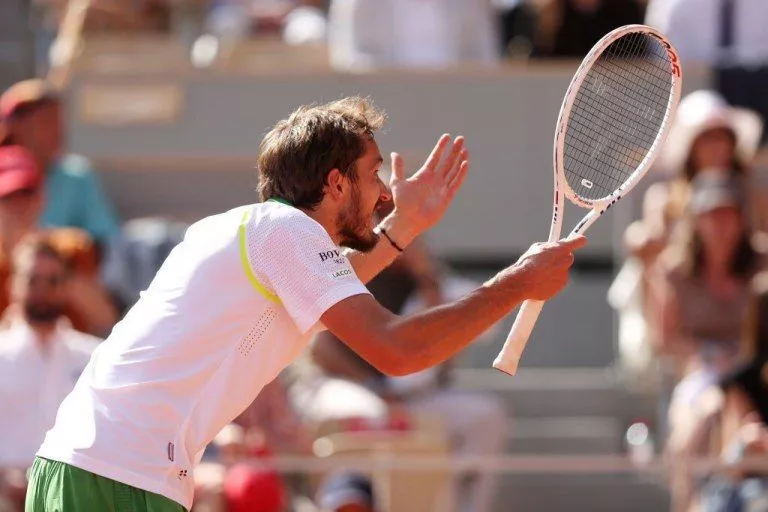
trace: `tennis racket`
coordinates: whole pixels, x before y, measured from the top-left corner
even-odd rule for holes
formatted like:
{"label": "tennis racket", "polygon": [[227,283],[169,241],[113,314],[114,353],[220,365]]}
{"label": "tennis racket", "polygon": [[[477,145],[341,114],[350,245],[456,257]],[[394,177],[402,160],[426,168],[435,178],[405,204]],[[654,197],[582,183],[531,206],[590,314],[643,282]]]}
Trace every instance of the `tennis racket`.
{"label": "tennis racket", "polygon": [[[565,196],[577,206],[590,210],[572,230],[569,237],[583,233],[612,206],[635,187],[651,166],[665,140],[680,98],[682,75],[676,51],[662,33],[644,25],[628,25],[614,30],[603,37],[588,53],[572,79],[561,106],[555,133],[553,157],[554,169],[554,201],[549,240],[554,241],[560,239]],[[540,301],[524,301],[505,343],[492,366],[513,376],[516,372],[521,357],[544,303]]]}

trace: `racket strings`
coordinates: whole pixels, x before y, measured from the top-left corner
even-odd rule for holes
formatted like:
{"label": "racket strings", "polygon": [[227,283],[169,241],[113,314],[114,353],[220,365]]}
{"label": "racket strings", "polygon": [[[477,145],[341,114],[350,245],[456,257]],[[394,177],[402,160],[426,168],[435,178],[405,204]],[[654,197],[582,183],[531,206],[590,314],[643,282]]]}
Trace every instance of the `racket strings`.
{"label": "racket strings", "polygon": [[666,50],[658,40],[645,34],[633,33],[617,39],[606,49],[588,70],[572,104],[565,136],[563,152],[565,176],[571,189],[579,196],[589,201],[601,199],[610,195],[626,182],[654,147],[660,131],[667,121],[668,108],[672,94],[672,64]]}
{"label": "racket strings", "polygon": [[[603,196],[611,193],[629,176],[636,166],[626,167],[632,163],[628,157],[631,152],[625,149],[630,149],[636,138],[653,141],[657,133],[657,126],[652,123],[627,123],[626,114],[635,114],[636,118],[641,112],[630,112],[638,109],[638,101],[624,92],[633,88],[634,83],[623,75],[628,72],[636,78],[643,79],[632,72],[615,59],[617,55],[623,59],[627,54],[634,56],[638,51],[638,42],[643,39],[625,37],[606,51],[605,55],[614,59],[608,63],[619,69],[606,69],[607,58],[603,58],[595,68],[593,76],[597,76],[602,79],[611,78],[620,86],[619,93],[613,95],[602,94],[602,110],[596,113],[583,109],[587,117],[586,123],[580,123],[582,129],[591,126],[593,132],[595,124],[602,124],[600,133],[604,136],[613,137],[612,146],[619,142],[623,147],[625,173],[617,175],[615,163],[617,147],[607,147],[608,151],[600,151],[592,155],[596,160],[591,167],[593,171],[593,179],[589,181],[597,184],[599,195]],[[652,98],[641,89],[637,89],[642,100],[647,104]],[[591,156],[582,151],[582,158]],[[581,162],[583,171],[585,162]],[[607,134],[605,128],[610,128]],[[595,142],[594,136],[590,142]],[[667,92],[662,90],[662,94]]]}

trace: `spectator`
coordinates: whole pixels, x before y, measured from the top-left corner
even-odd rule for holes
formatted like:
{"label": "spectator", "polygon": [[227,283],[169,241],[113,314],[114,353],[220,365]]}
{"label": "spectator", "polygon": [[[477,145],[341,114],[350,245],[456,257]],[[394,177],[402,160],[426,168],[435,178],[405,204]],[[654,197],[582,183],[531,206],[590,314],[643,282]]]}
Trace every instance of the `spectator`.
{"label": "spectator", "polygon": [[[452,364],[448,363],[404,378],[388,378],[369,365],[331,334],[325,331],[317,336],[312,351],[312,357],[326,378],[313,381],[314,391],[305,392],[301,397],[304,403],[312,402],[311,407],[320,414],[337,414],[351,409],[340,409],[335,403],[356,404],[364,415],[386,414],[386,406],[382,406],[382,401],[388,401],[413,413],[425,413],[441,419],[453,444],[453,451],[463,455],[491,455],[503,450],[508,430],[506,413],[502,404],[492,394],[464,392],[450,388]],[[456,299],[468,290],[461,280],[440,275],[437,266],[422,244],[415,242],[391,265],[366,285],[377,300],[395,313],[403,314]],[[489,474],[473,475],[466,493],[458,493],[459,487],[454,485],[452,502],[464,505],[461,509],[479,512],[491,511],[496,478]],[[346,385],[337,385],[338,380],[347,380]],[[381,208],[382,216],[391,204]],[[463,412],[459,415],[455,414],[456,409]],[[469,289],[476,288],[473,282]]]}
{"label": "spectator", "polygon": [[731,107],[716,93],[705,89],[690,94],[682,100],[659,166],[672,175],[672,179],[655,183],[648,188],[643,200],[643,217],[629,226],[624,235],[624,240],[629,256],[611,288],[609,300],[620,312],[620,344],[624,366],[632,371],[635,376],[646,381],[635,383],[644,386],[652,375],[652,333],[655,328],[648,325],[648,320],[653,318],[649,311],[656,308],[648,292],[648,270],[654,265],[659,254],[668,244],[679,221],[688,207],[691,181],[703,170],[717,170],[746,179],[749,199],[746,209],[751,224],[758,229],[764,229],[767,224],[761,198],[749,184],[751,177],[750,169],[756,153],[761,135],[762,124],[758,116],[751,111]]}
{"label": "spectator", "polygon": [[536,9],[525,0],[491,0],[496,10],[500,27],[500,35],[501,51],[504,56],[515,58],[526,58],[530,56],[534,49],[536,26]]}
{"label": "spectator", "polygon": [[550,0],[542,9],[539,16],[539,26],[535,54],[539,56],[552,57],[580,58],[585,56],[597,41],[610,31],[624,25],[642,22],[642,11],[640,5],[634,0]]}
{"label": "spectator", "polygon": [[684,63],[696,63],[707,68],[714,86],[730,103],[751,109],[759,113],[764,123],[768,121],[768,97],[764,94],[768,84],[768,34],[764,29],[768,20],[768,13],[762,0],[678,0],[666,8],[656,9],[654,22],[665,30],[671,41],[676,47]]}
{"label": "spectator", "polygon": [[[695,62],[710,66],[718,64],[727,58],[739,63],[765,63],[768,59],[768,31],[764,30],[768,22],[768,11],[763,0],[650,0],[647,12],[647,22],[665,33],[675,47],[684,62]],[[729,1],[733,1],[734,10],[732,31],[733,37],[732,53],[724,55],[721,48],[721,39],[724,19],[722,9]]]}
{"label": "spectator", "polygon": [[[744,177],[749,181],[749,171],[758,148],[762,130],[762,124],[758,116],[750,111],[729,106],[717,93],[705,89],[690,94],[684,98],[679,107],[676,119],[662,156],[661,165],[675,176],[672,180],[655,184],[649,188],[644,197],[642,229],[638,229],[639,233],[627,232],[638,236],[626,240],[631,251],[647,260],[651,259],[666,242],[672,232],[677,219],[681,217],[687,206],[690,182],[704,169],[717,170]],[[748,211],[751,215],[760,205],[751,204]],[[755,220],[759,227],[762,214],[758,214]]]}
{"label": "spectator", "polygon": [[298,454],[309,455],[312,451],[311,440],[309,435],[289,400],[282,379],[278,377],[265,387],[254,402],[233,421],[247,432],[247,437],[252,437],[256,433],[260,444],[266,445],[274,452],[284,454]]}
{"label": "spectator", "polygon": [[[14,272],[11,278],[11,301],[18,311],[9,326],[0,332],[0,408],[4,421],[0,421],[0,467],[7,485],[9,481],[17,499],[22,499],[25,483],[18,475],[18,470],[25,470],[30,466],[48,428],[52,426],[60,403],[71,390],[98,343],[98,339],[72,329],[62,315],[68,299],[71,272],[64,254],[58,250],[50,237],[38,234],[25,238],[14,251]],[[16,480],[10,478],[15,470]]]}
{"label": "spectator", "polygon": [[4,92],[0,98],[0,119],[4,133],[0,138],[6,145],[11,143],[25,147],[33,154],[39,167],[45,174],[46,201],[41,221],[44,226],[61,227],[75,227],[86,230],[96,242],[100,250],[106,250],[119,234],[119,224],[111,204],[102,189],[97,176],[87,159],[79,155],[67,154],[64,149],[65,137],[62,115],[63,111],[61,99],[44,81],[35,79],[17,83]]}
{"label": "spectator", "polygon": [[224,40],[235,40],[244,39],[253,34],[261,36],[281,36],[288,44],[299,44],[325,42],[326,24],[327,0],[214,0],[210,6],[206,21],[206,30],[212,35]]}
{"label": "spectator", "polygon": [[[505,408],[500,399],[490,392],[457,390],[451,387],[454,366],[454,362],[450,360],[440,366],[402,377],[386,378],[383,387],[390,400],[398,400],[409,412],[429,414],[440,419],[452,441],[452,450],[458,455],[466,456],[495,455],[504,451],[510,427]],[[413,250],[404,252],[404,261],[408,268],[416,269],[416,275],[426,276],[435,275],[430,279],[423,279],[416,292],[411,294],[399,313],[408,314],[449,301],[456,300],[477,287],[477,283],[445,272],[437,273],[429,255],[417,245],[412,245]],[[498,479],[493,473],[470,474],[466,486],[459,485],[459,478],[453,488],[452,502],[457,504],[457,510],[476,512],[485,512],[493,509],[493,500]],[[490,340],[492,332],[487,332],[475,342]],[[457,415],[456,410],[461,410],[463,414]]]}
{"label": "spectator", "polygon": [[660,326],[659,352],[672,357],[682,378],[674,390],[668,415],[673,437],[676,429],[686,429],[696,402],[704,391],[727,372],[733,369],[743,356],[742,340],[750,305],[750,284],[753,277],[763,266],[764,258],[751,244],[751,231],[744,213],[744,184],[736,177],[706,172],[694,179],[688,218],[682,226],[682,236],[671,245],[659,260],[656,276],[651,280],[651,290],[655,295],[656,325]]}
{"label": "spectator", "polygon": [[374,492],[373,487],[369,479],[361,474],[353,472],[341,472],[332,474],[323,481],[317,494],[317,503],[320,508],[320,512],[376,512]]}
{"label": "spectator", "polygon": [[[5,284],[11,272],[10,256],[21,239],[32,232],[40,230],[39,216],[44,202],[42,187],[43,178],[32,155],[22,147],[4,146],[0,148],[0,313],[5,311],[5,316],[12,314]],[[106,292],[99,283],[97,257],[93,242],[85,232],[75,228],[54,228],[46,234],[73,271],[68,287],[72,292],[68,297],[65,313],[76,329],[99,335],[106,334],[116,321],[117,313]]]}
{"label": "spectator", "polygon": [[299,497],[301,493],[297,488],[304,482],[289,479],[284,480],[280,474],[248,466],[248,459],[253,457],[264,458],[272,453],[310,456],[311,452],[311,441],[287,399],[286,390],[278,377],[265,387],[257,399],[239,416],[219,433],[206,451],[202,464],[195,470],[196,496],[195,511],[199,508],[210,512],[222,510],[244,510],[256,511],[257,503],[263,511],[281,510],[289,498]]}
{"label": "spectator", "polygon": [[670,444],[669,451],[675,464],[675,501],[678,505],[677,510],[756,510],[764,510],[768,493],[768,475],[763,471],[717,473],[706,476],[697,483],[691,477],[688,466],[690,457],[697,455],[717,457],[729,463],[737,463],[747,456],[768,456],[768,274],[763,273],[754,280],[754,304],[751,321],[747,327],[747,340],[752,343],[750,359],[727,374],[715,385],[711,386],[696,403],[696,410],[690,421],[690,428],[682,432]]}
{"label": "spectator", "polygon": [[339,70],[364,72],[372,69],[392,67],[429,68],[448,68],[464,62],[497,63],[500,57],[497,29],[489,0],[400,0],[380,1],[358,0],[333,0],[330,5],[328,35],[331,64]]}
{"label": "spectator", "polygon": [[227,512],[282,512],[288,503],[287,493],[281,476],[271,469],[251,465],[248,461],[248,457],[257,457],[265,460],[272,452],[264,445],[256,447],[248,446],[246,431],[237,425],[231,424],[224,428],[214,441],[220,451],[220,459],[226,470],[222,489]]}
{"label": "spectator", "polygon": [[669,17],[670,13],[680,0],[648,0],[645,13],[645,24],[655,28],[666,34],[667,34],[669,26]]}

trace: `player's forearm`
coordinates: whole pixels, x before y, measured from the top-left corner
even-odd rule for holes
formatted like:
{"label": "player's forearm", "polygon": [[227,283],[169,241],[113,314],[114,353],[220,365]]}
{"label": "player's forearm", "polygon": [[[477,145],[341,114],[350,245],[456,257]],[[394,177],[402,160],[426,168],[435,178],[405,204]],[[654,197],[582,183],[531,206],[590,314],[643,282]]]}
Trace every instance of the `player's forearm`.
{"label": "player's forearm", "polygon": [[[393,262],[400,253],[389,241],[385,236],[381,235],[378,242],[373,250],[367,253],[351,250],[344,252],[361,282],[367,283]],[[421,233],[411,222],[394,211],[379,224],[400,248],[404,249]]]}
{"label": "player's forearm", "polygon": [[438,364],[448,359],[471,343],[504,317],[527,298],[523,272],[513,269],[492,279],[476,290],[457,301],[425,310],[417,314],[406,317],[396,317],[388,324],[382,343],[390,343],[395,360],[392,365],[396,374],[409,374]]}

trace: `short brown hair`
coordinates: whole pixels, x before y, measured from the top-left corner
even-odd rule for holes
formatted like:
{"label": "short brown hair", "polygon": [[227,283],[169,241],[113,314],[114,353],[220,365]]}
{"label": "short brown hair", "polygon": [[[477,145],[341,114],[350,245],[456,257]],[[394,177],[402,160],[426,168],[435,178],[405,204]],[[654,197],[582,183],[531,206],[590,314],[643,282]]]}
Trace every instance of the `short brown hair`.
{"label": "short brown hair", "polygon": [[63,251],[59,247],[55,238],[50,232],[44,231],[31,233],[25,236],[17,245],[14,249],[12,256],[12,266],[15,273],[20,271],[26,267],[38,256],[45,256],[58,260],[69,274],[71,269],[71,265]]}
{"label": "short brown hair", "polygon": [[323,191],[329,171],[336,168],[351,180],[355,180],[354,162],[364,154],[365,138],[372,138],[374,132],[382,127],[387,116],[368,99],[359,97],[348,97],[328,104],[303,106],[291,114],[289,118],[279,121],[261,142],[257,167],[259,179],[258,191],[262,201],[275,197],[285,199],[295,206],[313,209],[322,201]]}

